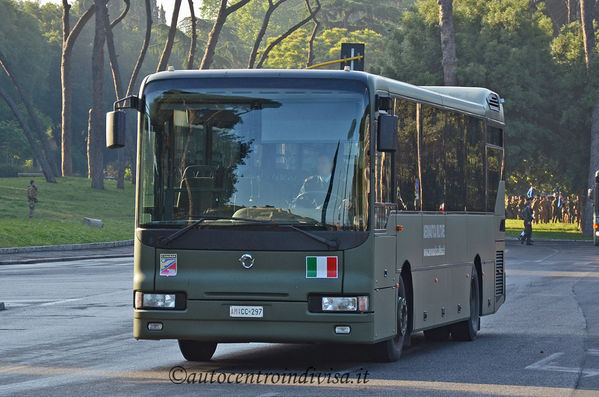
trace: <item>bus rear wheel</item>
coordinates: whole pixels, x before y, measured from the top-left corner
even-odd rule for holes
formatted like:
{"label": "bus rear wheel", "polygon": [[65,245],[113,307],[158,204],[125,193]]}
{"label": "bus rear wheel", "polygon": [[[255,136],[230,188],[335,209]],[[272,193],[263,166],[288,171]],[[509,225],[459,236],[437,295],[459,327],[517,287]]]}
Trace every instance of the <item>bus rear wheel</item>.
{"label": "bus rear wheel", "polygon": [[471,341],[475,340],[477,336],[477,332],[480,327],[480,290],[477,270],[474,266],[471,273],[470,305],[470,318],[466,320],[453,325],[451,330],[452,338],[459,341]]}
{"label": "bus rear wheel", "polygon": [[209,361],[212,357],[215,351],[217,346],[217,342],[208,342],[189,340],[178,340],[179,347],[182,354],[186,360],[191,361]]}
{"label": "bus rear wheel", "polygon": [[401,279],[398,290],[397,313],[397,333],[393,338],[376,344],[372,346],[374,358],[376,361],[383,362],[390,362],[397,361],[401,356],[405,342],[410,338],[408,334],[409,312],[407,298],[403,279]]}

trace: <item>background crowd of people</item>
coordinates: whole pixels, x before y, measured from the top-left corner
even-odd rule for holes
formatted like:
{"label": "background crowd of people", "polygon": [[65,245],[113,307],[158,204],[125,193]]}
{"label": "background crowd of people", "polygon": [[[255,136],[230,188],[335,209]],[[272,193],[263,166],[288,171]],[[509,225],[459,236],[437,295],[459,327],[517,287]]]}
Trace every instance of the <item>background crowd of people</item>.
{"label": "background crowd of people", "polygon": [[[570,197],[564,197],[560,195],[535,195],[532,201],[532,208],[534,217],[533,222],[535,224],[555,222],[576,223],[580,229],[581,223],[581,202],[578,196]],[[506,217],[509,219],[521,219],[521,211],[526,203],[526,196],[508,196],[506,199]]]}

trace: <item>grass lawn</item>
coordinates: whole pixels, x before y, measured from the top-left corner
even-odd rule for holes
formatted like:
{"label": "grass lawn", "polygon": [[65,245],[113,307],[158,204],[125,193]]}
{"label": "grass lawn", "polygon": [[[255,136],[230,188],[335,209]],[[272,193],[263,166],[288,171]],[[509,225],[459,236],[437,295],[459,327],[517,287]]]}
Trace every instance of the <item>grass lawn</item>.
{"label": "grass lawn", "polygon": [[[575,224],[565,223],[549,223],[545,224],[532,224],[533,233],[532,235],[533,239],[555,239],[588,240],[592,240],[592,237],[583,237],[582,232],[580,232]],[[506,237],[518,237],[523,229],[523,220],[506,219]]]}
{"label": "grass lawn", "polygon": [[[32,219],[28,218],[28,205],[26,192],[30,178],[0,178],[0,248],[24,246],[49,245],[126,240],[133,238],[134,228],[134,203],[135,189],[133,185],[127,182],[124,190],[117,189],[115,180],[105,180],[105,190],[90,189],[91,181],[85,178],[65,177],[57,179],[57,184],[46,183],[44,178],[33,178],[38,186],[38,202]],[[551,223],[545,224],[533,225],[533,239],[547,238],[552,239],[592,239],[583,237],[574,224]],[[523,229],[523,221],[507,219],[506,224],[506,237],[517,237]],[[84,217],[100,219],[105,223],[103,228],[92,227],[81,224]]]}
{"label": "grass lawn", "polygon": [[[82,243],[127,240],[133,238],[134,228],[134,207],[135,187],[126,181],[124,190],[117,189],[115,180],[105,180],[105,190],[91,189],[91,181],[85,178],[71,177],[58,178],[55,184],[47,183],[44,178],[0,178],[0,248],[10,247]],[[35,180],[38,187],[38,202],[32,219],[28,218],[27,188],[31,179]],[[84,217],[100,219],[105,223],[103,228],[86,226],[81,223]]]}

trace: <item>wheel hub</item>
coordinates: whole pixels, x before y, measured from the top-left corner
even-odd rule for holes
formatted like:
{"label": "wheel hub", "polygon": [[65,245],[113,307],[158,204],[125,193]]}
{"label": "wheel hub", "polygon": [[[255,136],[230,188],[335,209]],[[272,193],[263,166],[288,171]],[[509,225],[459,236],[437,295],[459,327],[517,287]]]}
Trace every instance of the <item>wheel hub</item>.
{"label": "wheel hub", "polygon": [[408,310],[406,298],[400,297],[398,299],[398,310],[397,314],[398,324],[398,334],[404,336],[402,335],[406,335],[408,326]]}

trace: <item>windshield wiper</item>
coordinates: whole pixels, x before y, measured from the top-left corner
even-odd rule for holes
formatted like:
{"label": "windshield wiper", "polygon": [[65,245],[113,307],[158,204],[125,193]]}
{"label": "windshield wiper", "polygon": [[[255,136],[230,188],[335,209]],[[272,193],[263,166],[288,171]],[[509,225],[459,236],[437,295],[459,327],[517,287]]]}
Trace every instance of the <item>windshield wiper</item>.
{"label": "windshield wiper", "polygon": [[251,224],[270,225],[280,227],[287,227],[303,234],[325,245],[330,248],[338,249],[338,242],[336,241],[327,239],[297,227],[291,224],[283,223],[278,223],[269,221],[234,217],[207,216],[197,219],[183,228],[167,236],[160,239],[159,240],[160,245],[166,246],[171,242],[178,238],[190,230],[195,228],[206,220],[232,220],[250,222]]}
{"label": "windshield wiper", "polygon": [[167,236],[160,239],[159,238],[159,243],[164,246],[166,246],[172,241],[176,239],[190,230],[196,227],[201,223],[205,221],[208,218],[201,218],[197,220],[196,220],[183,228],[178,230],[175,232]]}
{"label": "windshield wiper", "polygon": [[[302,229],[297,227],[292,224],[286,223],[281,223],[269,221],[255,221],[254,224],[266,225],[270,225],[280,227],[286,227],[303,234],[325,245],[330,248],[338,249],[338,242],[334,240],[330,240],[322,237],[316,234]],[[321,225],[318,223],[314,223],[314,225]]]}
{"label": "windshield wiper", "polygon": [[295,226],[289,224],[281,225],[281,226],[285,226],[290,228],[303,234],[315,240],[324,244],[328,247],[330,248],[334,248],[336,251],[338,248],[338,242],[333,240],[326,239],[313,233],[306,231]]}
{"label": "windshield wiper", "polygon": [[178,238],[190,230],[196,227],[200,224],[207,220],[236,220],[249,222],[256,223],[270,223],[265,221],[259,221],[252,219],[233,217],[206,216],[205,216],[198,219],[189,224],[183,228],[167,236],[160,239],[159,242],[160,244],[165,246],[174,240]]}
{"label": "windshield wiper", "polygon": [[329,202],[331,196],[336,167],[337,161],[338,152],[339,152],[340,141],[338,141],[333,161],[331,172],[331,176],[329,182],[328,187],[321,214],[321,220],[322,224],[326,224],[326,215]]}
{"label": "windshield wiper", "polygon": [[[263,221],[253,220],[253,224],[265,225],[270,226],[285,227],[301,233],[325,245],[330,248],[338,249],[338,242],[334,240],[330,240],[322,237],[316,234],[302,229],[289,223],[278,222],[268,221]],[[312,225],[321,225],[320,223],[316,222]],[[239,219],[238,217],[234,219]]]}

